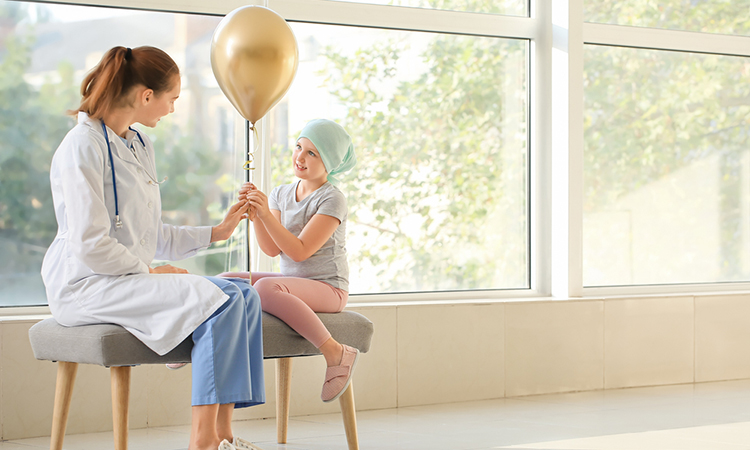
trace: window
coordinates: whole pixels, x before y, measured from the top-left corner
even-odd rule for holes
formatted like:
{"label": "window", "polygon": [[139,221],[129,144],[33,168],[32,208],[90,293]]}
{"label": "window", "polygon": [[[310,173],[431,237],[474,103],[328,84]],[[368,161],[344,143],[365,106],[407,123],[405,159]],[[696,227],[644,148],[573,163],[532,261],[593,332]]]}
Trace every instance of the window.
{"label": "window", "polygon": [[585,51],[585,113],[584,286],[746,281],[750,279],[750,149],[748,145],[748,121],[750,113],[750,58],[589,45]]}
{"label": "window", "polygon": [[[349,250],[353,293],[446,291],[529,287],[528,186],[528,40],[495,38],[314,24],[293,23],[300,48],[300,70],[289,94],[268,115],[275,186],[288,172],[288,152],[302,125],[314,117],[328,117],[340,121],[354,137],[360,163],[341,185],[350,200]],[[10,254],[0,272],[9,282],[0,287],[0,306],[46,303],[39,273],[42,258],[56,231],[48,182],[49,165],[53,152],[74,121],[62,112],[77,105],[80,80],[106,50],[115,45],[156,45],[174,56],[183,73],[183,90],[175,112],[154,129],[145,129],[155,142],[159,174],[170,178],[162,188],[164,221],[175,224],[206,225],[219,222],[244,174],[238,173],[242,158],[241,121],[219,90],[211,72],[209,58],[210,38],[221,17],[4,1],[0,5],[4,17],[2,71],[5,100],[6,114],[0,122],[1,137],[15,145],[2,147],[0,237],[3,254]],[[226,245],[214,246],[180,265],[199,275],[244,268],[241,238]],[[494,2],[466,2],[461,9],[473,9],[505,13]],[[78,32],[83,25],[89,30],[84,37]],[[448,8],[447,2],[430,6]]]}
{"label": "window", "polygon": [[[258,174],[266,190],[292,181],[288,160],[294,140],[306,121],[324,116],[341,122],[354,138],[360,164],[341,179],[350,207],[348,242],[352,293],[427,293],[413,298],[453,298],[554,294],[566,297],[618,293],[660,293],[747,288],[750,278],[750,160],[748,142],[750,55],[750,6],[746,0],[670,0],[666,2],[582,0],[530,2],[510,0],[267,0],[261,3],[287,17],[299,43],[301,65],[289,93],[263,118]],[[40,261],[56,230],[47,179],[51,154],[72,123],[62,112],[77,105],[81,77],[111,45],[157,45],[168,51],[183,69],[183,93],[174,115],[149,133],[157,145],[159,174],[171,177],[162,190],[166,222],[208,225],[219,221],[243,177],[243,121],[219,90],[208,63],[210,36],[223,15],[238,6],[230,0],[186,4],[184,14],[0,0],[0,139],[0,255],[0,305],[45,302],[39,271]],[[190,271],[207,274],[244,268],[243,229],[228,246],[214,246],[188,262]],[[153,0],[149,8],[174,10],[173,0]],[[254,261],[267,271],[271,260]],[[80,37],[83,24],[92,32]],[[142,7],[127,0],[118,5]]]}
{"label": "window", "polygon": [[339,121],[352,135],[359,164],[342,178],[341,188],[349,200],[347,239],[351,293],[405,292],[513,288],[528,288],[527,147],[527,91],[528,41],[297,23],[291,25],[300,44],[300,66],[295,80],[282,105],[289,113],[271,115],[271,130],[282,128],[290,134],[276,132],[272,154],[274,158],[273,185],[293,182],[290,159],[295,138],[306,122],[321,116]]}
{"label": "window", "polygon": [[[80,84],[84,74],[96,64],[104,52],[115,45],[131,46],[153,45],[167,50],[179,64],[183,75],[182,92],[174,114],[167,117],[154,129],[140,127],[152,139],[156,149],[158,174],[170,178],[161,188],[165,221],[179,225],[211,225],[220,221],[242,175],[238,173],[240,156],[221,154],[221,143],[232,138],[234,125],[221,118],[231,106],[221,93],[211,73],[208,52],[212,33],[221,18],[193,15],[130,11],[117,9],[2,1],[0,5],[0,112],[0,248],[0,306],[46,304],[46,299],[40,273],[42,257],[57,232],[49,183],[49,168],[53,152],[75,121],[64,112],[78,106]],[[179,265],[196,274],[212,274],[241,267],[239,240],[213,246]],[[225,127],[208,127],[221,122]]]}

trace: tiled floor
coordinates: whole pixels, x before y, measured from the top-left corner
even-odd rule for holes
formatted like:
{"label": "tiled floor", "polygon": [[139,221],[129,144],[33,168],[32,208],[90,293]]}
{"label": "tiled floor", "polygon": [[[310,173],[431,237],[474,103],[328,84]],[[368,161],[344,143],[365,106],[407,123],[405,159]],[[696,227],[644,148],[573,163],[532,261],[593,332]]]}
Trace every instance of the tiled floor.
{"label": "tiled floor", "polygon": [[[358,412],[360,446],[362,450],[428,449],[433,450],[513,449],[604,450],[725,450],[750,449],[750,380],[562,394]],[[297,417],[290,420],[289,444],[275,444],[275,424],[272,419],[235,422],[235,433],[268,450],[334,450],[347,448],[340,414]],[[161,450],[186,449],[189,426],[131,430],[130,450]],[[65,448],[72,450],[100,450],[113,448],[111,432],[67,436]],[[31,450],[49,447],[49,437],[0,442],[0,450]]]}

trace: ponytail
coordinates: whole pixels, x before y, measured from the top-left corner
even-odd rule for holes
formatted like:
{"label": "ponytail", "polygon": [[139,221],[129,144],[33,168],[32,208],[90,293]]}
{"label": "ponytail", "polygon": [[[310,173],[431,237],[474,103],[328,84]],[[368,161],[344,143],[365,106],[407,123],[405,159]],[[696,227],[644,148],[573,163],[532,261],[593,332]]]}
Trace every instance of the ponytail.
{"label": "ponytail", "polygon": [[174,84],[174,76],[179,74],[179,69],[176,64],[168,54],[158,48],[145,46],[133,49],[122,47],[115,47],[111,49],[104,55],[99,63],[90,71],[82,82],[81,89],[82,101],[77,110],[70,113],[84,112],[93,118],[100,119],[112,108],[126,105],[128,95],[133,87],[140,85],[152,90],[158,95],[171,89]]}

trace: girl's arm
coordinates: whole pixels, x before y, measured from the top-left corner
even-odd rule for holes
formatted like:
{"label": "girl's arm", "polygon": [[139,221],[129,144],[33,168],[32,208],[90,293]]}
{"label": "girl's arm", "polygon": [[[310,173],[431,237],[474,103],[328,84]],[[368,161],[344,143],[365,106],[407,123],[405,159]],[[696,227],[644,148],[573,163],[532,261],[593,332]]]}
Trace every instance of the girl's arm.
{"label": "girl's arm", "polygon": [[281,213],[269,210],[267,197],[260,190],[251,190],[246,194],[250,205],[255,209],[256,221],[261,221],[265,232],[271,239],[277,248],[296,262],[304,261],[318,251],[333,234],[341,223],[336,217],[320,214],[315,214],[306,225],[298,237],[284,228],[279,219]]}
{"label": "girl's arm", "polygon": [[[257,215],[253,221],[256,238],[261,249],[265,254],[271,257],[275,257],[281,253],[281,251],[269,234],[262,220],[257,219]],[[280,212],[277,210],[271,210],[272,215],[276,218],[277,221],[280,221]]]}

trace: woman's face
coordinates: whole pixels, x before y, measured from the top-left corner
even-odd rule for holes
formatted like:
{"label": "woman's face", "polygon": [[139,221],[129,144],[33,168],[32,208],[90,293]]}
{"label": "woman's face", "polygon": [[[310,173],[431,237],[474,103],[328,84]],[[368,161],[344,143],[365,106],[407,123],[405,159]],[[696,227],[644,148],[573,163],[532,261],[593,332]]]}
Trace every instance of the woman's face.
{"label": "woman's face", "polygon": [[179,75],[175,75],[173,84],[170,90],[156,94],[152,91],[147,97],[140,119],[138,122],[146,126],[155,127],[159,120],[174,111],[174,103],[179,96],[181,88],[181,81]]}

